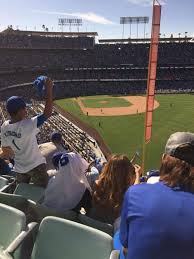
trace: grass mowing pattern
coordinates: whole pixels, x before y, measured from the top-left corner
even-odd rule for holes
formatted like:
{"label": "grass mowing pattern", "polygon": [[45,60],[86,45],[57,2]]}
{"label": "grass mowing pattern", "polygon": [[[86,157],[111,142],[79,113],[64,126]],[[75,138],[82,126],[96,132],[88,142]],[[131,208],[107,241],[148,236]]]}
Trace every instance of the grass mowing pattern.
{"label": "grass mowing pattern", "polygon": [[128,107],[132,105],[130,102],[122,98],[111,97],[103,96],[98,96],[97,98],[95,97],[90,97],[82,98],[82,101],[85,107],[90,108],[105,108],[122,107]]}
{"label": "grass mowing pattern", "polygon": [[[194,95],[183,95],[160,95],[156,96],[156,100],[160,102],[160,107],[154,111],[153,132],[152,141],[146,146],[146,169],[158,168],[160,164],[160,159],[164,149],[166,141],[171,134],[177,131],[189,131],[194,132]],[[87,116],[82,113],[76,102],[72,99],[64,99],[56,101],[58,105],[67,110],[85,122],[96,128],[113,152],[129,154],[131,158],[133,154],[137,149],[142,153],[144,114],[131,115],[127,116],[99,117]],[[99,127],[99,120],[101,123],[102,127]]]}

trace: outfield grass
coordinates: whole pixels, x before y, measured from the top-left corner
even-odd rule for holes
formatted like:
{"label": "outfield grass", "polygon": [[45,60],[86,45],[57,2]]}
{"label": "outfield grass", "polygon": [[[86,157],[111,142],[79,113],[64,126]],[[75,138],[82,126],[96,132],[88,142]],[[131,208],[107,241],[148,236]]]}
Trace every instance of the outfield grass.
{"label": "outfield grass", "polygon": [[[154,111],[153,132],[152,141],[147,145],[146,152],[146,169],[158,168],[160,163],[160,159],[164,149],[166,141],[171,133],[178,131],[189,131],[194,132],[194,95],[159,95],[155,97],[160,102],[160,107]],[[127,116],[100,117],[84,116],[76,102],[72,99],[63,99],[55,102],[60,106],[77,116],[85,122],[96,128],[113,152],[130,154],[130,158],[137,149],[142,153],[143,132],[144,119],[144,115],[140,114]],[[98,126],[100,120],[102,127]],[[172,104],[172,107],[169,105]]]}
{"label": "outfield grass", "polygon": [[85,107],[90,108],[104,108],[121,107],[128,107],[132,105],[130,102],[122,98],[111,97],[103,96],[97,96],[99,97],[95,97],[89,98],[91,97],[82,98],[82,101]]}

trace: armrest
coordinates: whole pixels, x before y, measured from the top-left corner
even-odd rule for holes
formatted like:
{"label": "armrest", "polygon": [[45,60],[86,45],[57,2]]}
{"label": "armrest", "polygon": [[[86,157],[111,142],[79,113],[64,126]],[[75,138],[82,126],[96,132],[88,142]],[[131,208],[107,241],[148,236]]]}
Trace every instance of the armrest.
{"label": "armrest", "polygon": [[16,181],[17,180],[13,180],[13,181],[10,182],[10,180],[8,184],[1,189],[0,188],[0,192],[7,192],[8,193],[13,192],[12,189],[14,190],[15,189]]}
{"label": "armrest", "polygon": [[15,181],[15,177],[14,177],[11,175],[0,175],[10,181]]}
{"label": "armrest", "polygon": [[89,217],[85,215],[79,214],[78,217],[78,222],[85,225],[89,226],[104,232],[110,235],[111,236],[113,236],[113,226],[109,224],[105,223],[99,221]]}
{"label": "armrest", "polygon": [[110,257],[108,258],[111,259],[119,259],[120,253],[120,251],[118,250],[113,250],[111,253]]}
{"label": "armrest", "polygon": [[0,247],[0,259],[13,259],[13,257],[9,255],[9,254],[2,250],[1,249]]}
{"label": "armrest", "polygon": [[38,227],[39,226],[38,223],[33,222],[29,224],[28,225],[26,230],[21,232],[15,239],[7,248],[5,251],[5,253],[11,254],[12,256],[15,251],[24,241],[32,232],[36,231],[36,230]]}
{"label": "armrest", "polygon": [[0,189],[0,192],[6,192],[6,190],[8,190],[10,186],[9,184],[7,185],[6,185]]}

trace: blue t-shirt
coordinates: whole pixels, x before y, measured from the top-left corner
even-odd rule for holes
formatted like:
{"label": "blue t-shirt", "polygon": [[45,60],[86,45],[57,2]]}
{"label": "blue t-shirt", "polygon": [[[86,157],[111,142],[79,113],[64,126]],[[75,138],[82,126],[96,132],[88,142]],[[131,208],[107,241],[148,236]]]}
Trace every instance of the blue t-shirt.
{"label": "blue t-shirt", "polygon": [[169,188],[161,182],[154,184],[142,184],[130,187],[126,193],[122,211],[120,231],[120,238],[122,245],[128,249],[128,255],[127,259],[194,259],[194,194],[182,191],[180,188]]}

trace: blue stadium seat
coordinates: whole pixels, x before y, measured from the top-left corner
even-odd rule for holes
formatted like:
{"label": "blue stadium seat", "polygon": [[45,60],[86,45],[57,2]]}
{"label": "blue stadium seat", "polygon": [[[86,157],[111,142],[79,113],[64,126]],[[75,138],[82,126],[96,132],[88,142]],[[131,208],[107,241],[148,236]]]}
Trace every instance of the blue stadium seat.
{"label": "blue stadium seat", "polygon": [[2,192],[6,190],[9,185],[9,181],[5,178],[4,177],[0,177],[0,192]]}
{"label": "blue stadium seat", "polygon": [[113,242],[112,237],[107,234],[95,229],[83,225],[78,223],[54,217],[46,217],[42,222],[39,228],[39,230],[34,246],[32,254],[31,259],[71,259],[110,259],[119,259],[119,252],[113,250]]}
{"label": "blue stadium seat", "polygon": [[43,201],[44,197],[44,195],[45,189],[41,187],[33,185],[34,184],[19,183],[21,184],[18,184],[13,194],[20,195],[25,198],[34,201],[36,203],[41,203]]}
{"label": "blue stadium seat", "polygon": [[[0,203],[0,245],[1,249],[6,250],[7,248],[10,244],[21,232],[25,230],[26,226],[26,218],[24,213],[12,207]],[[18,250],[16,250],[14,258],[20,258],[20,251]]]}

